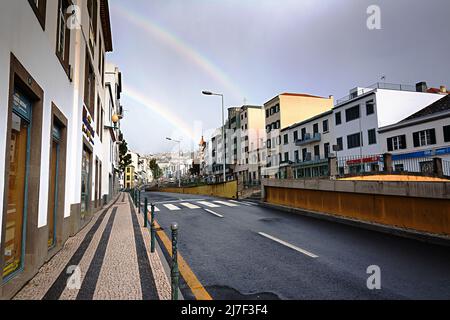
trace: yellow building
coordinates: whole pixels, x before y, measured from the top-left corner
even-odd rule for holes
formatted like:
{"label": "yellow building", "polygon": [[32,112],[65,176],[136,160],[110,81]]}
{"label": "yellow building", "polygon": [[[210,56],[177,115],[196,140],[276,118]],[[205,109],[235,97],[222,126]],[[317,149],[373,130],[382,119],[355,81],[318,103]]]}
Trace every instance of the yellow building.
{"label": "yellow building", "polygon": [[125,188],[127,189],[131,189],[135,187],[135,179],[134,177],[135,173],[135,169],[133,165],[126,167],[125,174]]}
{"label": "yellow building", "polygon": [[264,171],[263,175],[267,177],[274,177],[278,172],[281,161],[281,146],[282,142],[280,131],[296,123],[301,122],[317,115],[323,113],[332,109],[334,105],[334,97],[330,96],[327,98],[306,94],[284,93],[275,97],[264,104],[265,114],[265,127],[267,134],[266,146],[267,150],[267,165]]}

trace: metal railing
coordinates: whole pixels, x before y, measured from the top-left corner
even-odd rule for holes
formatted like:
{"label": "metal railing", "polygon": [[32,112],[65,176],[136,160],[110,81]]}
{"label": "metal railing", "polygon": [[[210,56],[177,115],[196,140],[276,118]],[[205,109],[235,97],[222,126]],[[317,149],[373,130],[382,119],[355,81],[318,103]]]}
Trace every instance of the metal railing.
{"label": "metal railing", "polygon": [[[337,157],[338,174],[339,176],[363,174],[367,174],[386,173],[384,154],[378,154],[376,155],[355,156]],[[415,158],[397,159],[394,154],[392,161],[392,173],[397,174],[407,173],[431,176],[441,175],[435,167],[435,161],[433,157],[423,157]],[[445,176],[450,176],[450,161],[442,160],[442,173]]]}
{"label": "metal railing", "polygon": [[448,160],[442,160],[443,174],[444,176],[449,177],[450,177],[450,161]]}
{"label": "metal railing", "polygon": [[356,98],[363,94],[370,92],[376,89],[394,90],[401,91],[415,92],[416,90],[415,86],[411,85],[396,84],[388,83],[384,83],[378,82],[374,84],[369,86],[368,86],[356,91],[353,93],[342,98],[336,100],[336,105],[339,105],[343,103],[347,102]]}

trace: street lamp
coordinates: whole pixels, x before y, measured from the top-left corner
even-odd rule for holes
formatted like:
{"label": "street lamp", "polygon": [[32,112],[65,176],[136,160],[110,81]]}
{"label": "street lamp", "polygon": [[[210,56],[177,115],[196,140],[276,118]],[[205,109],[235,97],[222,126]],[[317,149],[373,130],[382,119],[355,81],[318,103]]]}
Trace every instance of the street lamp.
{"label": "street lamp", "polygon": [[180,165],[181,159],[181,141],[180,141],[167,137],[166,139],[173,142],[178,143],[179,147],[179,152],[178,169],[178,175],[179,187],[181,187],[181,163]]}
{"label": "street lamp", "polygon": [[226,181],[226,157],[225,138],[225,130],[224,111],[224,95],[222,94],[215,93],[208,91],[202,91],[203,96],[204,95],[211,96],[220,96],[222,100],[222,134],[223,154],[224,158],[223,163],[223,174],[224,184]]}

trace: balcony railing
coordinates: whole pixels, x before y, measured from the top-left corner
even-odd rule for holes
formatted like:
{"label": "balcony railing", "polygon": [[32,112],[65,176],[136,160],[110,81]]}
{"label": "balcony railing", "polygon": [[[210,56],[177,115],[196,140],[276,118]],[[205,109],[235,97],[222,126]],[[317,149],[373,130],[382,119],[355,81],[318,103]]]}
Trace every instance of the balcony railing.
{"label": "balcony railing", "polygon": [[321,141],[321,134],[319,133],[315,133],[312,135],[308,133],[303,137],[305,138],[296,141],[296,146],[301,146],[312,143]]}
{"label": "balcony railing", "polygon": [[409,85],[397,84],[385,83],[381,83],[379,82],[372,85],[359,90],[353,93],[342,98],[336,100],[336,106],[347,102],[357,98],[358,97],[364,94],[368,93],[377,89],[393,90],[402,91],[415,92],[416,90],[415,86]]}

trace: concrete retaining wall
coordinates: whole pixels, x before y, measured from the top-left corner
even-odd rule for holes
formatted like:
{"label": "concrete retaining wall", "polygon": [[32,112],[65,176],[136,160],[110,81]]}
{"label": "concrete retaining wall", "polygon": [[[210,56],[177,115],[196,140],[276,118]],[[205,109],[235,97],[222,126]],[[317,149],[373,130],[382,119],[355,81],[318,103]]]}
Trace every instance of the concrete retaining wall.
{"label": "concrete retaining wall", "polygon": [[219,197],[233,199],[237,199],[237,192],[238,188],[237,181],[231,181],[231,182],[193,187],[171,188],[162,188],[158,190],[162,192],[177,193],[188,194],[203,195]]}
{"label": "concrete retaining wall", "polygon": [[367,222],[439,235],[450,236],[450,183],[442,182],[392,182],[384,181],[380,182],[364,181],[294,180],[263,180],[263,198],[267,203],[334,215]]}

